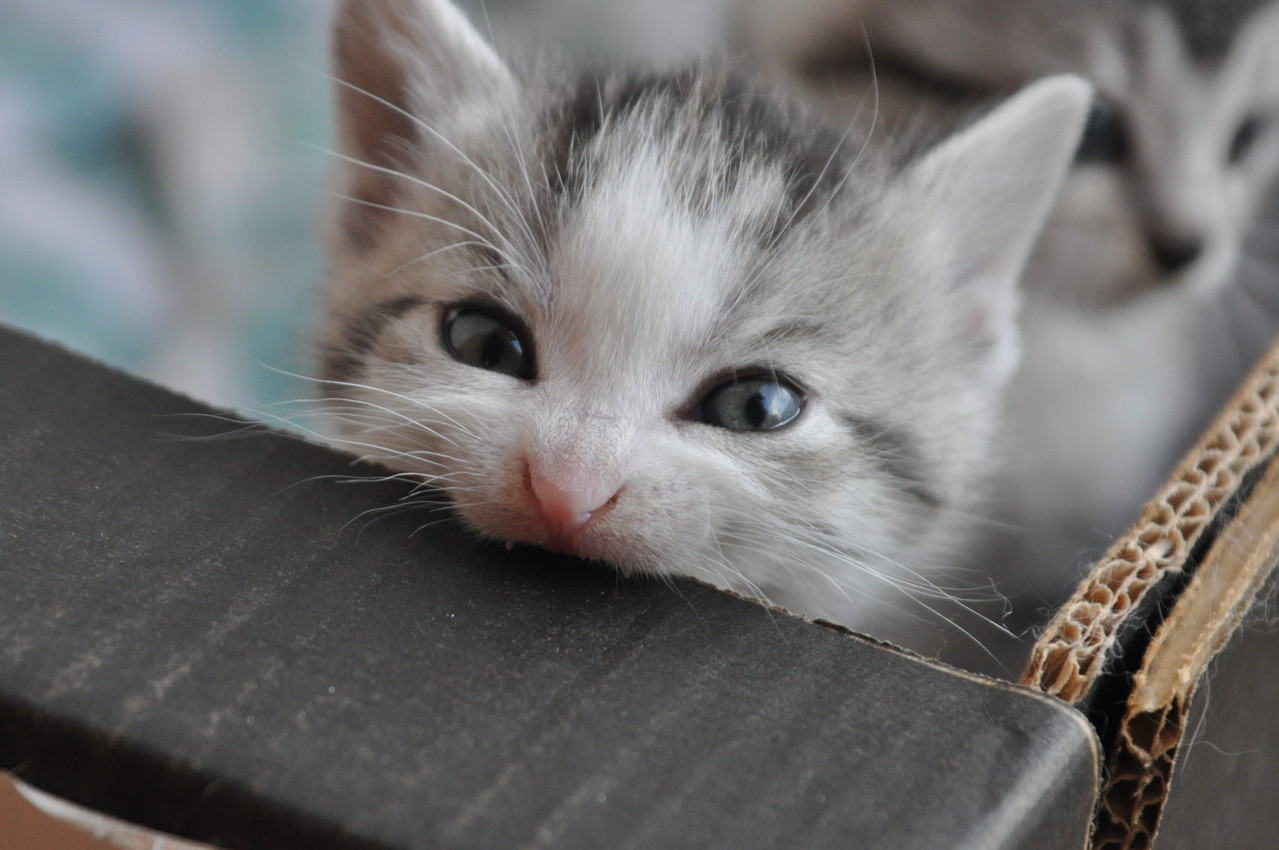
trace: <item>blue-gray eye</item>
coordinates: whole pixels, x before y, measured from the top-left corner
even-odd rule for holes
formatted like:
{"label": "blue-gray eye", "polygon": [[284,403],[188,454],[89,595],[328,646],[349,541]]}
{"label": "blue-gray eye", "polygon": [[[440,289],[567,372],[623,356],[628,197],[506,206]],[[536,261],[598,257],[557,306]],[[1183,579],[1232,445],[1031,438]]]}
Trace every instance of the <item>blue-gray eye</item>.
{"label": "blue-gray eye", "polygon": [[470,306],[451,307],[446,313],[443,329],[443,340],[446,350],[459,362],[478,368],[528,380],[535,376],[530,348],[516,320],[494,309]]}
{"label": "blue-gray eye", "polygon": [[1095,97],[1087,118],[1081,141],[1075,155],[1075,162],[1080,163],[1115,163],[1127,158],[1130,144],[1128,129],[1124,118],[1116,106],[1103,97]]}
{"label": "blue-gray eye", "polygon": [[721,385],[710,392],[699,405],[695,418],[708,424],[736,431],[770,431],[780,429],[795,420],[803,409],[804,399],[802,393],[786,381],[766,376],[754,376],[736,379]]}

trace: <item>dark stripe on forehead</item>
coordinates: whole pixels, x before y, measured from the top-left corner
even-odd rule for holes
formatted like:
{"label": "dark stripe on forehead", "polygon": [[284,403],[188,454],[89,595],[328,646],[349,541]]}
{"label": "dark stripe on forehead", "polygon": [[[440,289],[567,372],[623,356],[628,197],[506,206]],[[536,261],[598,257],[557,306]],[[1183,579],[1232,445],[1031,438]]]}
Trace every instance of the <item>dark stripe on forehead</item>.
{"label": "dark stripe on forehead", "polygon": [[424,298],[409,295],[396,298],[378,304],[350,320],[340,332],[339,339],[325,346],[322,352],[322,366],[325,379],[332,381],[350,381],[358,371],[364,357],[373,347],[379,335],[388,323],[428,303]]}
{"label": "dark stripe on forehead", "polygon": [[693,82],[678,75],[649,75],[621,78],[587,75],[579,80],[566,96],[553,106],[549,120],[548,151],[549,171],[560,192],[571,197],[578,197],[588,176],[584,152],[602,129],[606,120],[615,121],[624,119],[646,100],[652,101]]}
{"label": "dark stripe on forehead", "polygon": [[944,501],[930,488],[919,453],[915,449],[909,435],[893,427],[847,414],[838,414],[838,419],[851,431],[858,442],[869,449],[871,457],[887,474],[893,478],[904,493],[930,509],[940,509]]}
{"label": "dark stripe on forehead", "polygon": [[1167,8],[1176,19],[1188,52],[1198,61],[1211,64],[1219,62],[1228,55],[1244,23],[1252,14],[1273,0],[1143,0]]}
{"label": "dark stripe on forehead", "polygon": [[633,118],[658,136],[720,145],[725,155],[722,172],[692,176],[696,180],[732,185],[748,162],[771,162],[781,166],[786,179],[787,215],[797,219],[826,200],[841,182],[848,158],[841,134],[814,121],[805,111],[755,90],[740,76],[686,69],[674,72],[582,80],[550,111],[546,159],[555,189],[570,201],[580,196],[593,174],[588,148],[608,124],[617,125]]}

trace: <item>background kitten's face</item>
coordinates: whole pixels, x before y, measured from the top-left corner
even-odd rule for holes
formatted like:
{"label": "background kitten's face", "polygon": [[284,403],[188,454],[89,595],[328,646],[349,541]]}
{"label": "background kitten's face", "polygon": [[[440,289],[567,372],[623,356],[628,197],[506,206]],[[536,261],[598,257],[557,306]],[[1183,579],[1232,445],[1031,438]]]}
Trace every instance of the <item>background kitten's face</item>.
{"label": "background kitten's face", "polygon": [[[1205,14],[1222,15],[1235,37],[1215,46],[1198,37],[1161,4],[1127,4],[1122,26],[1094,29],[1086,67],[1100,91],[1077,165],[1033,263],[1032,285],[1079,293],[1082,302],[1120,303],[1153,289],[1170,286],[1204,292],[1224,284],[1233,273],[1243,239],[1279,167],[1279,6],[1271,5],[1249,16],[1224,4],[1198,4]],[[1094,258],[1081,265],[1081,255]]]}
{"label": "background kitten's face", "polygon": [[[992,95],[1044,74],[1073,71],[1090,77],[1100,94],[1078,160],[1026,275],[1027,287],[1059,302],[1082,307],[1122,305],[1143,294],[1169,289],[1211,291],[1229,280],[1243,239],[1279,167],[1279,4],[1257,0],[1218,3],[1207,0],[1112,0],[1012,2],[1008,0],[846,0],[814,0],[797,16],[808,24],[777,41],[764,30],[775,22],[747,15],[747,49],[772,54],[778,63],[801,72],[834,111],[878,100],[890,131],[911,131],[911,117],[926,108],[937,123],[960,120]],[[878,72],[877,92],[868,77],[868,51]]]}
{"label": "background kitten's face", "polygon": [[[904,172],[893,172],[856,142],[822,134],[727,78],[695,72],[545,91],[517,84],[450,5],[389,1],[343,5],[337,25],[339,91],[345,198],[334,209],[324,366],[331,406],[344,419],[348,443],[445,491],[467,522],[488,537],[545,546],[635,570],[689,574],[811,613],[855,611],[927,582],[900,565],[930,566],[969,510],[1000,386],[1013,366],[1013,287],[1081,126],[1087,88],[1073,79],[1047,84]],[[1011,159],[1031,163],[993,191],[985,173]],[[411,15],[435,16],[420,27]]]}

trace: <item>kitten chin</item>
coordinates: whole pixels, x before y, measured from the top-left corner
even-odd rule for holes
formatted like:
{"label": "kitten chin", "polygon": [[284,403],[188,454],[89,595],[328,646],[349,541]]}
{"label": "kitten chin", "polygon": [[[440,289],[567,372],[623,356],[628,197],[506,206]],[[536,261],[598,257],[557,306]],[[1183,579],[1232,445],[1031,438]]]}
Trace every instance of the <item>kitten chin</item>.
{"label": "kitten chin", "polygon": [[897,615],[930,617],[977,514],[1001,389],[1016,363],[1017,282],[1079,139],[1091,91],[1078,77],[1059,77],[1032,85],[970,127],[908,155],[870,136],[870,117],[831,128],[793,102],[762,92],[737,75],[713,68],[571,80],[516,76],[446,0],[347,0],[337,5],[334,34],[340,151],[328,246],[332,268],[320,356],[328,406],[343,429],[339,442],[382,461],[428,490],[442,490],[472,527],[494,540],[543,546],[635,571],[685,575],[854,627],[873,627]]}

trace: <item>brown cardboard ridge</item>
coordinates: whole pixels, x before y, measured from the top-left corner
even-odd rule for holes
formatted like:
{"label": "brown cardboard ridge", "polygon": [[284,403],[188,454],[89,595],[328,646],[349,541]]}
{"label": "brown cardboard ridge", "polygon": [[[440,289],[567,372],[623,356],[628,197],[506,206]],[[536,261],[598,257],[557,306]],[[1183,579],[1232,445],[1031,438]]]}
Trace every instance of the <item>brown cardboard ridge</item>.
{"label": "brown cardboard ridge", "polygon": [[1128,616],[1161,579],[1184,568],[1193,546],[1238,490],[1249,473],[1268,460],[1279,444],[1279,345],[1270,348],[1231,401],[1130,530],[1110,548],[1068,602],[1058,612],[1036,644],[1021,682],[1075,705],[1085,699],[1096,682]]}
{"label": "brown cardboard ridge", "polygon": [[1191,701],[1213,658],[1225,647],[1275,566],[1279,550],[1279,462],[1273,462],[1279,440],[1279,342],[1269,350],[1210,429],[1128,533],[1116,542],[1053,620],[1034,649],[1022,682],[1083,708],[1097,692],[1099,681],[1117,661],[1116,645],[1136,624],[1154,632],[1136,662],[1128,658],[1121,708],[1108,707],[1109,751],[1092,844],[1094,850],[1139,850],[1153,846],[1173,776]]}
{"label": "brown cardboard ridge", "polygon": [[1222,531],[1148,647],[1141,668],[1133,675],[1133,685],[1108,763],[1106,786],[1100,801],[1094,847],[1121,850],[1153,846],[1164,802],[1169,790],[1192,699],[1212,659],[1224,648],[1273,568],[1279,545],[1279,463],[1271,463],[1262,482],[1228,527]]}

